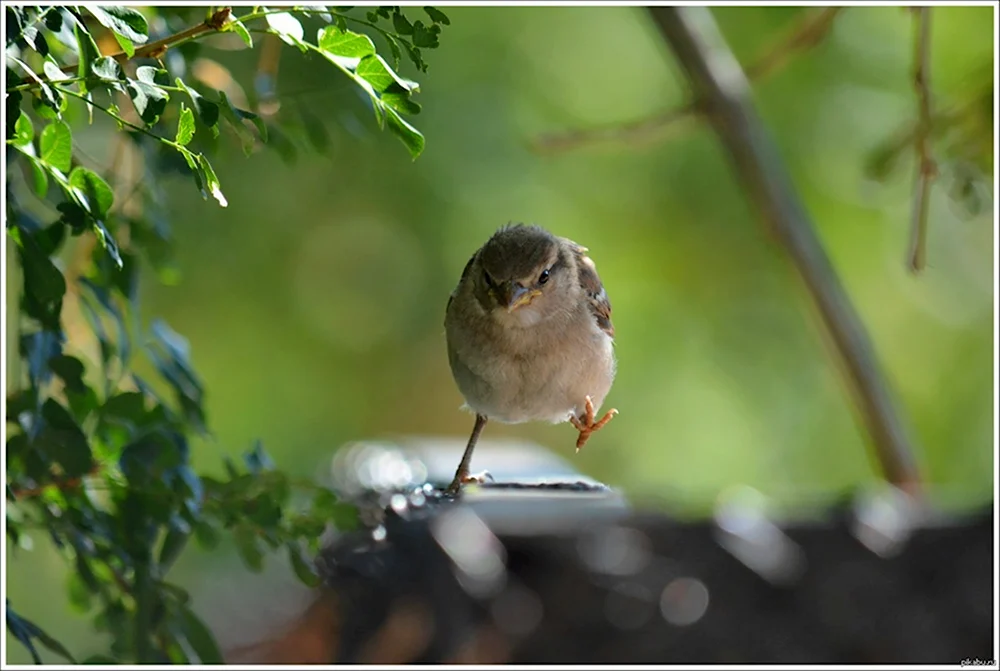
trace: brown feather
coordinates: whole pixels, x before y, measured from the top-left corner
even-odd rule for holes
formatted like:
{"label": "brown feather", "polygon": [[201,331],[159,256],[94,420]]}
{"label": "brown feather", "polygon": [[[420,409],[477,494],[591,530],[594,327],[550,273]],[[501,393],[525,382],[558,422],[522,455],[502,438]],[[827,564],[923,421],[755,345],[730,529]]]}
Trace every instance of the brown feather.
{"label": "brown feather", "polygon": [[614,328],[611,318],[612,307],[608,295],[598,274],[594,262],[586,253],[588,249],[574,242],[566,240],[577,259],[579,281],[588,298],[589,304],[599,327],[610,337],[614,338]]}

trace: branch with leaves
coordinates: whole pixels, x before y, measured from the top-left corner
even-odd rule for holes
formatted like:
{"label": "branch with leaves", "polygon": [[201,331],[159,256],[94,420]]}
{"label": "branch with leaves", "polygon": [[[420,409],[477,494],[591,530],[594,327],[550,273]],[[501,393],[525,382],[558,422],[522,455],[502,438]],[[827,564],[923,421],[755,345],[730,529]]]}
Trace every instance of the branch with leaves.
{"label": "branch with leaves", "polygon": [[[140,269],[148,264],[163,277],[172,276],[171,235],[163,179],[177,173],[192,179],[204,198],[226,207],[227,199],[210,157],[228,128],[249,155],[261,147],[272,147],[287,159],[292,136],[288,114],[263,116],[231,92],[188,79],[194,57],[206,37],[232,33],[253,50],[261,34],[333,68],[366,95],[377,124],[399,138],[415,160],[424,151],[424,136],[403,117],[419,114],[416,83],[398,74],[404,52],[415,71],[427,71],[423,50],[436,48],[446,17],[440,10],[381,7],[360,16],[348,8],[255,8],[238,15],[230,9],[83,6],[4,7],[10,27],[6,49],[7,236],[15,251],[21,293],[13,309],[21,364],[7,401],[6,531],[12,556],[30,550],[30,535],[51,540],[70,566],[69,601],[78,612],[92,616],[96,630],[110,634],[110,650],[83,661],[93,663],[220,663],[224,659],[210,631],[191,609],[189,594],[169,581],[170,568],[191,540],[212,549],[226,533],[249,570],[260,571],[268,553],[286,552],[300,581],[313,587],[318,580],[310,559],[325,527],[351,528],[357,512],[319,484],[292,480],[273,464],[259,444],[245,454],[242,465],[226,458],[223,478],[195,473],[190,456],[192,438],[208,436],[204,386],[193,365],[188,342],[160,319],[143,330],[137,302]],[[75,662],[69,650],[7,601],[7,628],[38,663],[43,649]],[[79,128],[100,116],[110,119],[117,134],[112,165],[105,169],[78,147]],[[68,245],[75,245],[71,266],[64,270],[54,259]],[[142,359],[156,372],[148,379],[136,371]],[[389,58],[379,55],[372,37],[386,42]],[[126,153],[135,174],[119,168]],[[164,27],[161,35],[150,35],[150,24]]]}

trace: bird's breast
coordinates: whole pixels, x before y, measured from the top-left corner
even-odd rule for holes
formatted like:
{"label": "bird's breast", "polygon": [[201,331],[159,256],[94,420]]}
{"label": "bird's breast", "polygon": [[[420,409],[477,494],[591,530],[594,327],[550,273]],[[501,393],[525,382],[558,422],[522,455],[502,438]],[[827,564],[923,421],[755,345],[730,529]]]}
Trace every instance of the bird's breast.
{"label": "bird's breast", "polygon": [[611,339],[589,322],[580,324],[538,324],[530,328],[504,329],[486,315],[482,322],[469,327],[466,320],[445,319],[450,363],[458,387],[470,408],[499,422],[514,423],[533,421],[561,422],[566,420],[570,413],[580,414],[585,396],[590,395],[595,405],[599,407],[611,385],[616,370]]}

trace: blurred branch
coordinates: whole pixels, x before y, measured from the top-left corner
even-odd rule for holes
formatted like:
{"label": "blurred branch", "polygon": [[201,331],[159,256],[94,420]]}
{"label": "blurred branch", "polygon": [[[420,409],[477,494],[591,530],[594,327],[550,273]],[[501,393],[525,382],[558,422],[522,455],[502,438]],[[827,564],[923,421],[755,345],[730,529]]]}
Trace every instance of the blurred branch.
{"label": "blurred branch", "polygon": [[[675,109],[633,121],[547,134],[537,137],[532,144],[535,151],[546,154],[554,154],[576,149],[582,146],[603,141],[616,142],[645,142],[653,135],[679,126],[680,122],[693,119],[703,112],[695,99]],[[806,50],[816,45],[827,35],[836,17],[845,7],[829,7],[816,12],[808,12],[786,36],[771,46],[746,68],[746,76],[752,80],[762,79],[785,67],[796,52]]]}
{"label": "blurred branch", "polygon": [[696,99],[703,100],[710,118],[750,196],[789,256],[809,292],[844,363],[885,478],[894,485],[914,494],[920,489],[918,470],[908,436],[891,400],[870,340],[812,226],[809,217],[797,196],[773,144],[749,100],[749,84],[739,65],[723,40],[708,10],[691,7],[680,8],[663,6],[649,9],[653,18],[690,78]]}
{"label": "blurred branch", "polygon": [[914,141],[917,155],[917,167],[915,181],[914,206],[911,223],[911,238],[908,265],[913,272],[920,272],[926,265],[926,240],[931,184],[936,174],[936,165],[930,153],[929,140],[932,129],[932,115],[929,82],[930,22],[930,7],[919,7],[912,10],[915,16],[914,79],[919,111]]}

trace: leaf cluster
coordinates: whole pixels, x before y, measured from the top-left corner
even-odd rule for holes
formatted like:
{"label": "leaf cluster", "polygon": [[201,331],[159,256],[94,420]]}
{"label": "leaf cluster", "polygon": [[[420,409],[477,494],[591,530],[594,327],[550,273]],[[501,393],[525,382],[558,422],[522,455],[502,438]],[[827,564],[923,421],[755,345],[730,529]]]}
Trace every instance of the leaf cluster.
{"label": "leaf cluster", "polygon": [[[424,136],[405,118],[418,114],[417,83],[398,74],[403,54],[418,72],[426,72],[425,50],[436,48],[447,16],[432,7],[417,12],[382,6],[364,14],[351,8],[315,6],[230,9],[83,6],[7,7],[6,50],[7,235],[17,257],[19,296],[14,314],[20,359],[12,370],[16,385],[6,404],[6,534],[16,553],[30,551],[33,539],[48,538],[72,568],[67,586],[68,601],[111,638],[110,650],[88,662],[210,663],[223,661],[212,633],[190,608],[190,596],[169,578],[171,569],[191,540],[208,550],[229,538],[249,570],[260,570],[269,552],[286,552],[297,577],[310,586],[318,581],[310,560],[325,526],[351,527],[356,511],[316,483],[294,481],[274,465],[258,443],[238,463],[226,459],[221,478],[194,472],[190,446],[197,437],[209,438],[205,388],[194,366],[188,342],[161,319],[144,328],[138,302],[140,270],[147,264],[167,283],[177,279],[162,181],[171,174],[187,175],[205,199],[226,207],[228,201],[209,157],[222,139],[234,138],[248,155],[270,145],[286,157],[289,143],[283,121],[233,102],[232,94],[190,79],[191,63],[200,52],[202,36],[232,32],[250,48],[267,35],[342,72],[369,100],[377,124],[399,138],[414,159],[424,150]],[[129,176],[116,159],[102,167],[78,147],[80,129],[102,115],[116,124],[114,156],[128,152],[141,158],[141,173]],[[71,653],[7,602],[7,627],[39,662],[41,647],[74,662]],[[71,302],[82,316],[84,331],[68,328],[65,306]],[[387,58],[378,53],[372,35],[387,44]]]}

